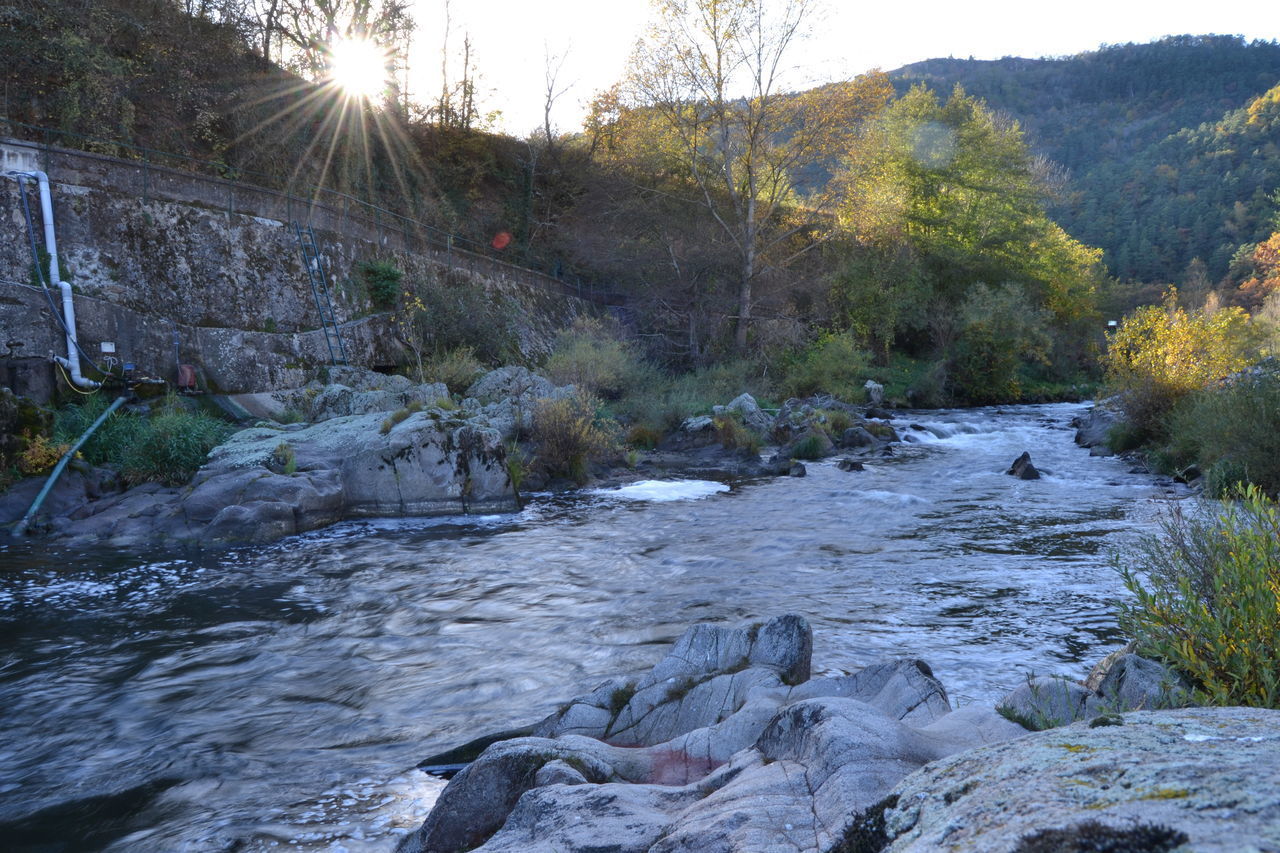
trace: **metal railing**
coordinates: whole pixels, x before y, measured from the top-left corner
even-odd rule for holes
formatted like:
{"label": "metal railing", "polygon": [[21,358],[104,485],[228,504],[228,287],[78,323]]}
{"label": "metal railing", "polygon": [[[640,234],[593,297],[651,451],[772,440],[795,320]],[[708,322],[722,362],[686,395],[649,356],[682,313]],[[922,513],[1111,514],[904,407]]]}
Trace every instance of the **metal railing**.
{"label": "metal railing", "polygon": [[145,203],[155,200],[199,206],[286,223],[295,222],[371,242],[386,250],[398,250],[427,255],[448,267],[513,280],[521,284],[608,305],[624,301],[622,297],[583,280],[550,273],[502,259],[491,246],[460,236],[333,189],[315,186],[275,188],[252,182],[275,183],[278,179],[265,173],[236,169],[226,164],[14,121],[0,116],[0,143],[32,149],[43,170],[61,182],[74,175],[75,181],[135,195]]}

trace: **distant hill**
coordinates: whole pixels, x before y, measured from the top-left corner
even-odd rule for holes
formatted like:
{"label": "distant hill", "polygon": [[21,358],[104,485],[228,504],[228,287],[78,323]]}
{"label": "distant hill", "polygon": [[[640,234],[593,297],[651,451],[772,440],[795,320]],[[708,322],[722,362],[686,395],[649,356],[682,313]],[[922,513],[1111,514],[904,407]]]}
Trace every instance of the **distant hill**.
{"label": "distant hill", "polygon": [[1104,248],[1111,272],[1124,279],[1175,282],[1181,280],[1195,257],[1206,263],[1212,279],[1224,277],[1237,246],[1265,238],[1273,205],[1266,196],[1280,186],[1280,124],[1273,112],[1255,110],[1251,124],[1249,108],[1280,83],[1280,45],[1272,41],[1247,42],[1235,36],[1174,36],[1150,44],[1106,46],[1095,52],[1054,59],[1008,58],[994,61],[934,59],[906,66],[889,74],[899,92],[922,83],[945,95],[957,84],[1021,123],[1032,149],[1068,169],[1064,196],[1053,212],[1058,221],[1077,239]]}

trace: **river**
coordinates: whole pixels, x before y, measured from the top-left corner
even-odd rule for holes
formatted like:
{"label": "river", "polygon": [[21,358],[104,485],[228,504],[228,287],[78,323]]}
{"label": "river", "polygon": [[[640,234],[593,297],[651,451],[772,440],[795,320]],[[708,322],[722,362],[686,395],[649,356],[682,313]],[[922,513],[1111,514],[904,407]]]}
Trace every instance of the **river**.
{"label": "river", "polygon": [[[1073,446],[1068,420],[1084,406],[1059,405],[916,413],[915,441],[855,472],[840,472],[832,461],[808,464],[808,476],[734,485],[687,483],[565,496],[537,496],[515,516],[351,522],[268,546],[217,553],[162,554],[63,552],[36,543],[0,542],[0,836],[12,851],[390,850],[396,837],[419,824],[443,784],[412,769],[422,757],[484,733],[533,721],[609,676],[648,669],[687,625],[799,612],[815,630],[814,672],[850,671],[884,656],[918,656],[928,661],[956,703],[992,702],[1031,672],[1079,675],[1120,640],[1110,603],[1121,591],[1108,559],[1112,548],[1151,525],[1161,505],[1185,491]],[[1018,481],[1003,472],[1023,449],[1046,474],[1038,481]]]}

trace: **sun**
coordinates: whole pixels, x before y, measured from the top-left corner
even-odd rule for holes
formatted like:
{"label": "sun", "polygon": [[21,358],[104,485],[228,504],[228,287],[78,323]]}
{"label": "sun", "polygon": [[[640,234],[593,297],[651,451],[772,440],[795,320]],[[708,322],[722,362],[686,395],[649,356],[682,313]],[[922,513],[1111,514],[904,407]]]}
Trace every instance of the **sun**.
{"label": "sun", "polygon": [[359,38],[345,38],[332,42],[329,53],[329,81],[349,97],[375,102],[382,98],[388,85],[388,72],[389,58],[385,50],[370,40]]}

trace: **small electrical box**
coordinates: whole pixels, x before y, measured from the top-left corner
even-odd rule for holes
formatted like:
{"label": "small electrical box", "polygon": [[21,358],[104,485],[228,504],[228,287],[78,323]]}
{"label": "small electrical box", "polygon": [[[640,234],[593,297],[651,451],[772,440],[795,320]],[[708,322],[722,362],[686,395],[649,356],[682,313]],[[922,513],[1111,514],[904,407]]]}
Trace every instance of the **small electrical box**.
{"label": "small electrical box", "polygon": [[100,351],[105,354],[114,354],[116,351],[116,346],[114,342],[110,341],[103,341],[100,345]]}

